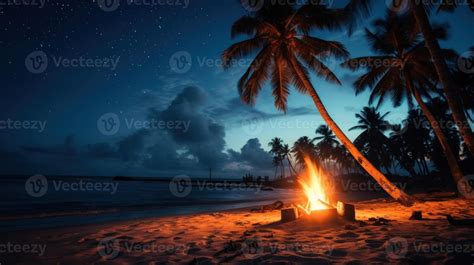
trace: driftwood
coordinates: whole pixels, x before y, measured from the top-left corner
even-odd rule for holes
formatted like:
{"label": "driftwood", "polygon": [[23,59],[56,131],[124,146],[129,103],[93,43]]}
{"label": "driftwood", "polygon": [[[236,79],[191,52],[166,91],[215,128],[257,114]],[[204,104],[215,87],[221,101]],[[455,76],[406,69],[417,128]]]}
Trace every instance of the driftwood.
{"label": "driftwood", "polygon": [[474,226],[474,219],[468,219],[458,220],[454,219],[451,215],[448,215],[446,216],[448,221],[451,225],[460,226]]}

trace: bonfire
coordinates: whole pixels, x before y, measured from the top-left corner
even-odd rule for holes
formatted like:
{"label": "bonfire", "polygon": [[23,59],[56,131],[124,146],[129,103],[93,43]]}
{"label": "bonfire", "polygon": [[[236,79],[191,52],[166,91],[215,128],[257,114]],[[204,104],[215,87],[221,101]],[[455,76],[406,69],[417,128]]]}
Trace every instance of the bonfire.
{"label": "bonfire", "polygon": [[315,211],[326,210],[326,209],[335,208],[330,206],[330,202],[328,194],[330,189],[328,184],[329,180],[327,176],[321,168],[316,165],[317,164],[310,159],[311,158],[305,157],[305,161],[307,168],[305,176],[300,177],[299,182],[302,187],[307,198],[307,201],[305,205],[298,205],[298,207],[308,214],[310,214]]}

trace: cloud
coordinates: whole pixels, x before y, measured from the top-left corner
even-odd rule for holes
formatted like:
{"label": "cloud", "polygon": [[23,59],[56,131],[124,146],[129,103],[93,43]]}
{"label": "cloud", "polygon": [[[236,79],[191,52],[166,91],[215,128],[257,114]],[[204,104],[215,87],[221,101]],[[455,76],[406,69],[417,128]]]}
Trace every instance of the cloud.
{"label": "cloud", "polygon": [[[220,116],[208,110],[209,96],[205,91],[196,87],[185,87],[166,107],[160,110],[155,108],[148,109],[146,115],[149,120],[156,120],[172,126],[161,128],[140,129],[116,141],[108,143],[104,142],[85,145],[79,148],[75,145],[74,136],[67,136],[62,144],[49,146],[30,146],[22,148],[27,152],[50,156],[73,157],[75,162],[90,165],[97,166],[93,161],[114,161],[118,169],[131,168],[140,169],[144,171],[181,172],[191,175],[196,172],[206,171],[210,168],[219,173],[236,172],[256,170],[263,171],[271,169],[272,156],[263,149],[258,139],[251,139],[241,148],[240,152],[232,150],[226,150],[225,133],[225,127],[214,116]],[[267,117],[275,117],[275,114],[266,114],[247,107],[234,100],[229,102],[227,110],[245,109],[249,112],[261,113]],[[301,114],[307,113],[305,108],[298,108],[295,112]]]}
{"label": "cloud", "polygon": [[258,138],[254,138],[247,141],[247,143],[241,148],[240,153],[233,150],[228,151],[231,156],[232,162],[238,162],[245,165],[248,168],[262,170],[266,170],[272,167],[272,155],[268,152],[263,149],[260,142]]}

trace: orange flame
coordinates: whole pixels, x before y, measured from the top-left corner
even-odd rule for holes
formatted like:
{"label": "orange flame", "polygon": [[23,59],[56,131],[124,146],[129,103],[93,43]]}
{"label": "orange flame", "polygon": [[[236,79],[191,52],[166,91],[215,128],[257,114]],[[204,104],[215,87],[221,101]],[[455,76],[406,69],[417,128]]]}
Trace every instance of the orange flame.
{"label": "orange flame", "polygon": [[313,211],[328,209],[329,200],[325,183],[326,177],[323,171],[319,168],[312,162],[310,158],[305,157],[305,161],[307,168],[307,179],[300,179],[299,182],[301,185],[308,200],[305,206],[299,205],[297,206],[299,207],[309,214]]}

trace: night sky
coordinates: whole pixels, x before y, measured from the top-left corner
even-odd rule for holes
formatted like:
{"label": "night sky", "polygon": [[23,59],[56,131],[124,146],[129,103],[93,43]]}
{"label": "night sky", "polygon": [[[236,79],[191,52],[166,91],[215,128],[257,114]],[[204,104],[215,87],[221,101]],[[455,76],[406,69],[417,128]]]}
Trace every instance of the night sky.
{"label": "night sky", "polygon": [[[248,172],[272,175],[271,157],[267,152],[269,139],[278,136],[291,145],[301,136],[314,136],[315,129],[323,123],[309,97],[300,95],[294,89],[289,99],[289,112],[285,115],[275,110],[270,90],[264,88],[254,109],[240,103],[236,86],[245,67],[236,67],[224,72],[219,64],[220,54],[235,41],[230,38],[230,29],[233,22],[248,13],[237,0],[173,0],[174,5],[148,5],[128,4],[124,0],[116,10],[104,11],[96,1],[86,0],[59,1],[52,0],[44,2],[44,7],[24,5],[0,5],[1,88],[0,101],[0,123],[9,127],[0,129],[0,175],[18,174],[71,175],[134,175],[171,177],[178,174],[204,176],[210,166],[220,176],[239,177]],[[340,68],[335,61],[331,67],[342,81],[344,86],[335,86],[313,77],[313,82],[329,111],[345,132],[354,140],[358,131],[348,132],[348,128],[356,125],[354,114],[367,105],[368,94],[356,96],[351,86],[357,75]],[[454,13],[434,14],[436,21],[450,23],[450,40],[441,44],[462,53],[474,45],[474,35],[469,30],[474,21],[471,11],[465,6]],[[313,32],[318,37],[343,42],[353,56],[370,54],[361,28],[350,37],[344,32]],[[406,116],[407,106],[395,109],[387,102],[380,111],[391,111],[388,121],[399,122]],[[385,1],[380,1],[365,26],[373,19],[383,17],[386,9]],[[175,68],[176,60],[188,63],[184,72]],[[151,129],[143,128],[143,121],[156,121]],[[47,57],[47,66],[39,59]],[[340,1],[334,6],[341,6],[346,1]],[[249,127],[249,121],[258,121]],[[117,129],[108,131],[104,126]]]}

